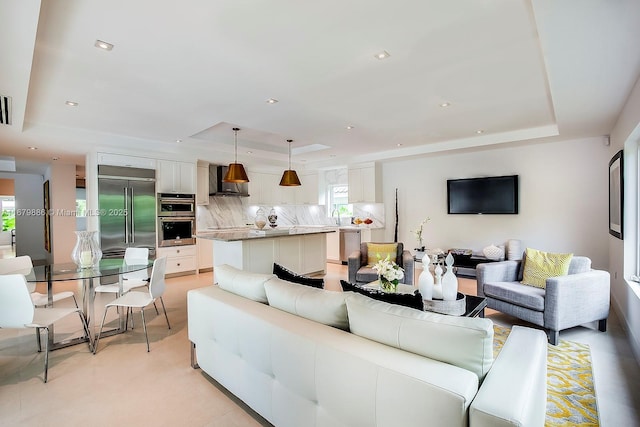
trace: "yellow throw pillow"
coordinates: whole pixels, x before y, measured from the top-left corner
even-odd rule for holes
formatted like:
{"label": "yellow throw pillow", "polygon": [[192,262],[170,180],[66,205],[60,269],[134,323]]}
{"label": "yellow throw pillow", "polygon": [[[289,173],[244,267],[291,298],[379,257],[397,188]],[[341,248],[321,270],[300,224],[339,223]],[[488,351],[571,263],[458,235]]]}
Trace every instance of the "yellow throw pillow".
{"label": "yellow throw pillow", "polygon": [[546,279],[552,277],[563,276],[568,274],[569,267],[573,254],[564,254],[543,252],[535,249],[527,248],[525,256],[523,278],[521,282],[522,284],[536,287],[544,289],[546,286]]}
{"label": "yellow throw pillow", "polygon": [[368,250],[367,248],[368,255],[367,262],[368,266],[373,266],[379,260],[384,260],[389,254],[389,259],[395,262],[397,257],[397,243],[369,243],[367,244]]}

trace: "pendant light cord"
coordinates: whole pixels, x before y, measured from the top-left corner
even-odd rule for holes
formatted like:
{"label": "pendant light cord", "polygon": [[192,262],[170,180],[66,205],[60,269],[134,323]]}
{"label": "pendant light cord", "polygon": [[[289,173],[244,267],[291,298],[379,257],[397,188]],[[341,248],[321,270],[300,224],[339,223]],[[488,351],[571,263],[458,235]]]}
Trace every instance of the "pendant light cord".
{"label": "pendant light cord", "polygon": [[237,134],[240,129],[238,128],[233,128],[234,134],[234,144],[235,150],[234,148],[235,153],[234,158],[234,163],[237,163]]}
{"label": "pendant light cord", "polygon": [[288,162],[289,166],[288,169],[291,170],[291,142],[294,141],[290,139],[286,141],[289,143],[288,152]]}

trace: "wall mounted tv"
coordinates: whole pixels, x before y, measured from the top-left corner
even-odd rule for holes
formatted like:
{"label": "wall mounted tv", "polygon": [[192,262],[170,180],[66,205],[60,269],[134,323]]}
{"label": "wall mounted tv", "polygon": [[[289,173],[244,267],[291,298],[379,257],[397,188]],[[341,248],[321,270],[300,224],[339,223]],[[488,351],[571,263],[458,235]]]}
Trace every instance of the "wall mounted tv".
{"label": "wall mounted tv", "polygon": [[518,175],[512,175],[510,176],[503,176],[447,180],[448,214],[518,214]]}

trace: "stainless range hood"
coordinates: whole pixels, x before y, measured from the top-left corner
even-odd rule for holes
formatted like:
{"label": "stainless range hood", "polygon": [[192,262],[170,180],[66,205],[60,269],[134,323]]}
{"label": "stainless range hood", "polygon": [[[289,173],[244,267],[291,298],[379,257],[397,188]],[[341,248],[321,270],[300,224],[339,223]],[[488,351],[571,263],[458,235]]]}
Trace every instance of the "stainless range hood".
{"label": "stainless range hood", "polygon": [[249,196],[247,183],[233,183],[223,182],[223,178],[226,174],[229,166],[223,165],[217,165],[209,164],[209,196],[226,196],[247,197]]}

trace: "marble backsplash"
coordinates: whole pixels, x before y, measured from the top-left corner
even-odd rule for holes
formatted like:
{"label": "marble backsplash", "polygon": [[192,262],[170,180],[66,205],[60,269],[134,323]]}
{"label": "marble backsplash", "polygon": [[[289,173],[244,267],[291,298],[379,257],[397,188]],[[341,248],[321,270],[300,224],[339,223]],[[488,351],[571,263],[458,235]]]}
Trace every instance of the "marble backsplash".
{"label": "marble backsplash", "polygon": [[[202,205],[196,206],[196,227],[198,231],[213,228],[229,228],[253,226],[256,212],[261,207],[267,216],[273,207],[278,215],[278,226],[285,227],[297,225],[337,225],[337,217],[331,218],[324,205],[281,205],[277,206],[267,205],[262,206],[248,205],[246,199],[238,197],[227,197],[211,196],[208,205]],[[385,224],[384,219],[384,205],[380,202],[375,204],[353,204],[354,216],[362,219],[369,218],[374,222],[368,226],[372,228],[383,228]],[[352,218],[341,218],[341,225],[349,225]]]}

